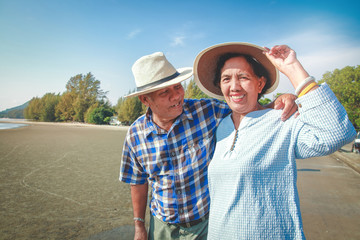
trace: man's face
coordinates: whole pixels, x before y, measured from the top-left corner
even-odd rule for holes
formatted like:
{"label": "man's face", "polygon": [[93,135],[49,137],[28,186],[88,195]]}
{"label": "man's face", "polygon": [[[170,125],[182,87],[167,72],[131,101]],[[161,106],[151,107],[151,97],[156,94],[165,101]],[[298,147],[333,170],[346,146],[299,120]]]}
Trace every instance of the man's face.
{"label": "man's face", "polygon": [[152,110],[154,120],[157,124],[159,120],[163,122],[165,121],[172,122],[181,114],[183,110],[184,96],[184,90],[181,84],[173,85],[142,96],[140,96],[140,100],[147,106]]}

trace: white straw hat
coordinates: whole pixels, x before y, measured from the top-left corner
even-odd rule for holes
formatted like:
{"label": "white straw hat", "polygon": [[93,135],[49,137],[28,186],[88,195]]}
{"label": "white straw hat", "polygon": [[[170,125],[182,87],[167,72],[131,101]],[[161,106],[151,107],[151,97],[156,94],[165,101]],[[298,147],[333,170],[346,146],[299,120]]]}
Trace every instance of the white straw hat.
{"label": "white straw hat", "polygon": [[236,53],[245,54],[250,56],[263,65],[268,72],[271,84],[270,83],[271,87],[265,92],[266,94],[270,93],[276,89],[278,85],[279,81],[279,73],[275,66],[268,59],[263,53],[265,49],[256,45],[248,43],[238,42],[229,42],[215,45],[205,49],[198,54],[194,62],[194,78],[197,85],[204,93],[211,97],[219,99],[224,100],[223,95],[219,87],[214,84],[214,80],[216,68],[219,57],[227,53]]}
{"label": "white straw hat", "polygon": [[155,52],[155,53],[148,55],[142,57],[135,62],[132,67],[132,71],[134,76],[137,88],[136,92],[130,94],[125,97],[131,97],[141,95],[155,91],[172,85],[177,84],[191,77],[192,75],[192,69],[191,67],[175,69],[171,64],[166,58],[162,52]]}

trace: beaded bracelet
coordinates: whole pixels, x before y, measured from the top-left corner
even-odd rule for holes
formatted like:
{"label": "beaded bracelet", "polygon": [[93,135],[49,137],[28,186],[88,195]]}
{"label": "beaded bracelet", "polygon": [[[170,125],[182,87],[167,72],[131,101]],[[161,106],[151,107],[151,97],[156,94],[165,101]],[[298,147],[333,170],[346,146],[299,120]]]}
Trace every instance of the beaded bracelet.
{"label": "beaded bracelet", "polygon": [[298,95],[302,92],[301,91],[304,87],[307,84],[312,81],[315,81],[315,78],[312,76],[310,76],[308,77],[302,81],[296,89],[295,91],[295,95],[299,96]]}
{"label": "beaded bracelet", "polygon": [[314,87],[318,84],[314,82],[313,82],[307,86],[299,95],[298,98],[299,98],[307,93]]}

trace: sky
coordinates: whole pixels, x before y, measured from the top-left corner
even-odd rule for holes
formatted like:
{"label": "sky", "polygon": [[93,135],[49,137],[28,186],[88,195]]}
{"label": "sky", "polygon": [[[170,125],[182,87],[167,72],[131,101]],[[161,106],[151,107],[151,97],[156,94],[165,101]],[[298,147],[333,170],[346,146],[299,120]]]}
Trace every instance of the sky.
{"label": "sky", "polygon": [[[164,52],[168,60],[177,68],[192,67],[196,55],[204,49],[213,45],[226,42],[247,42],[262,46],[270,47],[280,44],[286,44],[295,50],[299,59],[309,74],[320,80],[324,73],[345,67],[360,65],[360,1],[356,0],[329,1],[297,0],[244,1],[240,0],[229,1],[223,0],[172,1],[110,0],[0,0],[0,111],[20,105],[36,97],[41,97],[47,93],[63,94],[66,84],[74,76],[91,72],[94,77],[101,82],[101,89],[108,92],[107,97],[114,106],[118,100],[137,87],[130,68],[139,57],[159,51]],[[269,98],[278,92],[294,93],[294,89],[286,77],[281,74],[279,87]]]}

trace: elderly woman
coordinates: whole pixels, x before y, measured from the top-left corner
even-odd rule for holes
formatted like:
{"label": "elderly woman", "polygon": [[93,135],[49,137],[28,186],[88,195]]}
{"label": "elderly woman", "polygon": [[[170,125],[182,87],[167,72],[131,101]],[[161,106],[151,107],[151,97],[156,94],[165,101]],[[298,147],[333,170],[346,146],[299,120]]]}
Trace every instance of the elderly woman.
{"label": "elderly woman", "polygon": [[[356,133],[347,116],[346,111],[326,84],[318,86],[305,70],[296,57],[296,53],[287,46],[276,46],[271,49],[265,49],[248,43],[227,43],[213,46],[201,52],[197,57],[194,64],[194,76],[198,85],[206,94],[219,99],[225,99],[233,112],[221,122],[216,132],[217,144],[208,172],[210,195],[210,210],[208,239],[305,239],[303,231],[296,180],[296,159],[301,159],[330,154],[354,139]],[[261,96],[274,90],[278,84],[278,69],[289,78],[296,91],[300,116],[291,118],[286,122],[281,121],[281,111],[265,108],[257,102]]]}

